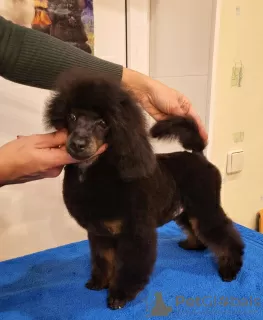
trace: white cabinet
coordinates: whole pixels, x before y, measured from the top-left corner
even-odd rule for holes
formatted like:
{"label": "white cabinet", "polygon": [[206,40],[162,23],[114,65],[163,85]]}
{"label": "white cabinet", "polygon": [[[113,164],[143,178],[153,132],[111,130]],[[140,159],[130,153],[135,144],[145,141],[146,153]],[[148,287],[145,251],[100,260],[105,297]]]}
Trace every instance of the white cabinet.
{"label": "white cabinet", "polygon": [[[211,64],[211,56],[213,45],[213,40],[215,8],[215,0],[151,0],[150,15],[150,75],[169,86],[182,92],[190,99],[194,107],[207,127],[208,103],[210,92]],[[174,143],[158,143],[157,151],[164,152],[178,149]]]}

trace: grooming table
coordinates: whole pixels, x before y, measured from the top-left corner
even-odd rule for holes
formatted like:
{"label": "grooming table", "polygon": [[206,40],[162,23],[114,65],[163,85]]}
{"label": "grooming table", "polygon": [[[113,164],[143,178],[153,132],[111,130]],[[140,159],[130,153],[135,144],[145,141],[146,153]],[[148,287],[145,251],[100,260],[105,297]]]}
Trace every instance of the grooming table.
{"label": "grooming table", "polygon": [[56,248],[0,263],[0,319],[9,320],[20,320],[45,319],[64,320],[68,319],[85,320],[145,319],[216,320],[263,320],[263,235],[239,225],[236,226],[241,233],[246,245],[243,268],[236,280],[230,283],[222,282],[217,272],[217,265],[208,249],[202,252],[186,251],[177,246],[177,242],[185,236],[176,225],[172,222],[158,229],[158,256],[153,274],[149,285],[139,294],[135,300],[127,304],[124,309],[114,311],[107,309],[106,302],[107,290],[97,292],[88,290],[84,286],[90,275],[91,268],[88,242],[84,241]]}

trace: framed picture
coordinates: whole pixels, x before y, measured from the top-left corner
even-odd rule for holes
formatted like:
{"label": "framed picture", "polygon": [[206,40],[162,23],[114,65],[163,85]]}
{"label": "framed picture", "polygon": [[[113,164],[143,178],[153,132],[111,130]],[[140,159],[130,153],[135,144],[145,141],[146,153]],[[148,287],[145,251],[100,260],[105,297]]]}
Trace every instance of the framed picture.
{"label": "framed picture", "polygon": [[46,33],[81,49],[91,54],[94,54],[94,19],[93,0],[32,0],[34,3],[34,9],[35,11],[33,20],[31,24],[32,28]]}

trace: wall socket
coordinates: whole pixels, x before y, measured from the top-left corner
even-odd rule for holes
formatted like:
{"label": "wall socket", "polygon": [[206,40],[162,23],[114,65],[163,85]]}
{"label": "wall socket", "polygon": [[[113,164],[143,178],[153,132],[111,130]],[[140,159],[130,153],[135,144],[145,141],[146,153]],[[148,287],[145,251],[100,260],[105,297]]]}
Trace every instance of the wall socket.
{"label": "wall socket", "polygon": [[244,166],[244,151],[242,150],[236,150],[228,153],[227,158],[227,169],[226,171],[228,175],[234,174],[238,173],[242,171]]}
{"label": "wall socket", "polygon": [[237,132],[233,133],[233,139],[234,143],[239,143],[244,141],[244,131],[239,131],[241,132]]}
{"label": "wall socket", "polygon": [[241,87],[243,76],[243,67],[242,62],[237,62],[239,63],[235,63],[232,68],[231,86],[234,87]]}

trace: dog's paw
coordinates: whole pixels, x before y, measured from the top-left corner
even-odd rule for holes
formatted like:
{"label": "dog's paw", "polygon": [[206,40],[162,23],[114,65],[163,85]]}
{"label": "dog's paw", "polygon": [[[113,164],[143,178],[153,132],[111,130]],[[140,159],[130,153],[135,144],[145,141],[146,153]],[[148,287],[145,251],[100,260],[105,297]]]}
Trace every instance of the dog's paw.
{"label": "dog's paw", "polygon": [[122,309],[125,305],[127,302],[127,300],[125,299],[116,298],[112,296],[109,296],[107,302],[108,307],[113,310]]}
{"label": "dog's paw", "polygon": [[219,269],[219,274],[222,280],[226,282],[230,282],[236,279],[237,275],[239,272],[242,266],[242,262],[239,262],[234,265],[220,266]]}
{"label": "dog's paw", "polygon": [[87,289],[99,291],[107,288],[107,285],[106,285],[100,281],[99,280],[91,279],[85,284],[85,286]]}
{"label": "dog's paw", "polygon": [[224,282],[230,282],[236,279],[237,273],[232,271],[233,270],[229,270],[225,268],[220,268],[219,270],[219,274],[221,278]]}
{"label": "dog's paw", "polygon": [[201,243],[195,244],[191,243],[187,240],[183,240],[178,243],[179,247],[180,247],[185,250],[199,250],[201,251],[206,249],[206,246]]}

